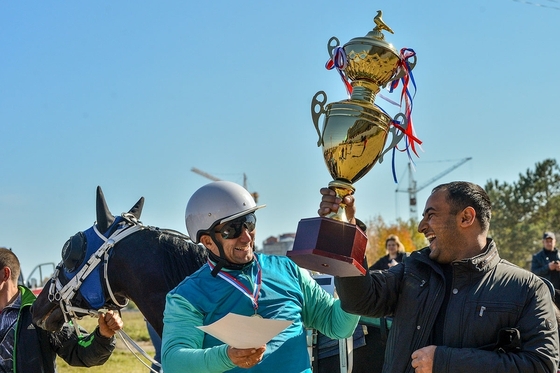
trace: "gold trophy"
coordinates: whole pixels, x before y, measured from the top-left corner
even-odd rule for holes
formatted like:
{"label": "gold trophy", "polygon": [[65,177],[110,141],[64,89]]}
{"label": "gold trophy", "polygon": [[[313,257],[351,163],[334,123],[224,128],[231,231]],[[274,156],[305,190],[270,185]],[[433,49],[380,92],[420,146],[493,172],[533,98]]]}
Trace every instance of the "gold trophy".
{"label": "gold trophy", "polygon": [[[332,37],[326,45],[331,57],[330,63],[336,66],[351,95],[349,99],[325,105],[327,99],[325,91],[318,91],[313,98],[311,108],[313,121],[319,137],[317,146],[322,146],[324,160],[333,179],[328,185],[342,198],[355,192],[353,184],[369,172],[378,160],[382,162],[383,155],[397,145],[405,134],[407,123],[406,115],[399,113],[394,119],[373,104],[379,90],[390,82],[400,79],[406,73],[402,66],[402,57],[391,44],[385,41],[383,31],[393,32],[382,20],[382,12],[379,10],[374,20],[376,27],[365,36],[352,39],[341,48],[337,37]],[[364,232],[356,226],[347,222],[343,204],[338,211],[325,217],[303,219],[299,222],[293,249],[286,254],[300,266],[315,271],[343,277],[363,275],[367,272],[362,266],[367,242],[367,238]],[[319,129],[319,117],[325,115],[322,132]],[[393,139],[389,146],[384,149],[390,131]],[[411,70],[416,64],[416,56],[408,66]],[[390,125],[393,123],[400,123],[399,128]]]}

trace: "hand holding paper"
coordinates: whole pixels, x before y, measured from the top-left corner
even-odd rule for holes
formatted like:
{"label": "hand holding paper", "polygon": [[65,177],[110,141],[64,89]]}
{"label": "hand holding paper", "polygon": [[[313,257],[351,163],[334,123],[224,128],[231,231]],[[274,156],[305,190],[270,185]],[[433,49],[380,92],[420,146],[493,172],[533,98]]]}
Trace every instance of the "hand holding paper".
{"label": "hand holding paper", "polygon": [[258,348],[239,349],[228,345],[227,352],[228,356],[233,363],[239,367],[246,369],[254,366],[258,364],[263,360],[264,354],[266,350],[266,344]]}

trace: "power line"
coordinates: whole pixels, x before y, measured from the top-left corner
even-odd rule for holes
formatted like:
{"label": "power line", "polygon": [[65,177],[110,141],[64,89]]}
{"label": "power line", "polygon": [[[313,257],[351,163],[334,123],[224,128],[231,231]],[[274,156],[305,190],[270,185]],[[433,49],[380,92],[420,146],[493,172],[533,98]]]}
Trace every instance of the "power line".
{"label": "power line", "polygon": [[[538,3],[528,1],[524,0],[512,0],[512,1],[525,4],[534,6],[539,7],[557,10],[560,10],[560,6],[554,6]],[[560,1],[556,0],[547,0],[548,2],[556,4],[560,4]]]}

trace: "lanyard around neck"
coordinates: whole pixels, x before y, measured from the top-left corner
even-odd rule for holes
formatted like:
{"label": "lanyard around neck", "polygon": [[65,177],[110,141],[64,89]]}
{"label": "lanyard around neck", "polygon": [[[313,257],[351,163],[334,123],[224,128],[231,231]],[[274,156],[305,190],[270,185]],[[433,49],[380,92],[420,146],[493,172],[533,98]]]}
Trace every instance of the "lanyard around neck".
{"label": "lanyard around neck", "polygon": [[[218,276],[225,280],[250,299],[256,314],[258,307],[258,299],[261,287],[262,281],[262,271],[259,263],[255,255],[254,259],[257,266],[257,271],[255,285],[252,290],[246,286],[234,276],[222,270],[218,274]],[[211,270],[213,270],[215,266],[208,258],[208,264]]]}

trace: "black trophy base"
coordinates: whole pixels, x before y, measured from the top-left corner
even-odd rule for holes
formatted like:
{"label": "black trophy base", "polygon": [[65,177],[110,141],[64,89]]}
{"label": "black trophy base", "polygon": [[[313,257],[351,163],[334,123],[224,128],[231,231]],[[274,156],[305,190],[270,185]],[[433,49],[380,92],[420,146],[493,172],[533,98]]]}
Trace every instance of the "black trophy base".
{"label": "black trophy base", "polygon": [[363,276],[367,271],[362,266],[367,242],[367,238],[364,232],[355,225],[323,217],[303,219],[299,222],[293,247],[287,254],[298,266],[314,271],[340,277]]}

